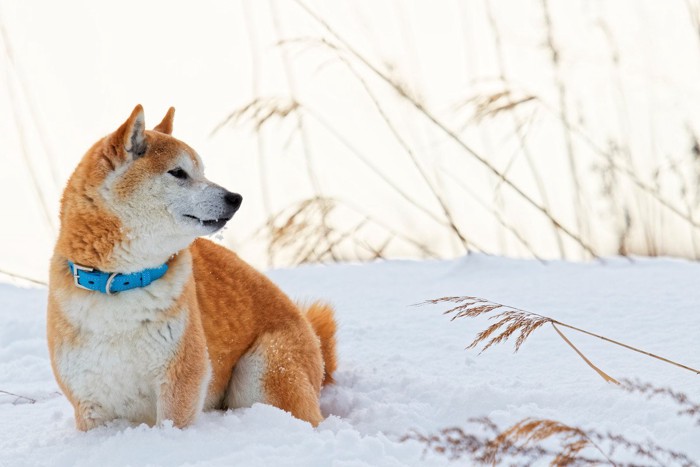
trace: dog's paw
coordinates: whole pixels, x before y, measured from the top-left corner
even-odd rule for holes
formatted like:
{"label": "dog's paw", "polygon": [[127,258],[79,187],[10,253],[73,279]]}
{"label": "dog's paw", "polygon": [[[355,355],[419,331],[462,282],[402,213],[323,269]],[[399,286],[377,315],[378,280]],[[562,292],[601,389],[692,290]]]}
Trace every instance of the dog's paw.
{"label": "dog's paw", "polygon": [[87,431],[105,424],[109,420],[100,404],[91,402],[80,402],[76,408],[75,413],[76,426],[81,431]]}

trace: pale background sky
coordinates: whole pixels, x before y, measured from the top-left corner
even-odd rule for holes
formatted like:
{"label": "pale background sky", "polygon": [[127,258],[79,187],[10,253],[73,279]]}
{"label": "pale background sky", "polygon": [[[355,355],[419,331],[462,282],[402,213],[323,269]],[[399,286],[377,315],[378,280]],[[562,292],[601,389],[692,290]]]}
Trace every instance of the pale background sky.
{"label": "pale background sky", "polygon": [[[316,41],[329,35],[293,1],[105,2],[69,0],[60,2],[1,0],[0,15],[3,30],[0,69],[0,268],[43,280],[54,241],[60,192],[72,169],[92,142],[117,128],[138,102],[145,106],[147,125],[155,126],[170,105],[177,107],[174,135],[194,147],[204,159],[209,178],[244,196],[243,208],[225,232],[225,242],[258,266],[265,266],[261,245],[247,240],[266,218],[260,186],[258,141],[250,123],[226,127],[212,136],[212,130],[228,115],[257,96],[287,99],[292,94],[430,211],[440,213],[439,206],[361,86],[336,54]],[[475,122],[459,104],[474,96],[499,89],[497,62],[487,5],[496,20],[514,90],[538,95],[544,105],[525,108],[521,114],[535,163],[546,182],[554,213],[572,227],[577,223],[570,204],[572,194],[561,132],[545,109],[556,106],[557,95],[545,42],[540,1],[364,1],[307,2],[311,7],[373,62],[397,78],[422,102],[456,129],[465,126],[462,137],[502,168],[514,163],[509,173],[529,192],[535,193],[535,185],[521,157],[513,157],[518,147],[507,120]],[[602,147],[613,138],[628,142],[640,170],[651,173],[656,167],[687,156],[690,144],[686,129],[700,127],[700,57],[697,35],[683,1],[563,1],[550,1],[556,36],[562,51],[562,68],[575,118]],[[448,172],[492,204],[495,180],[355,60],[352,64],[362,74],[433,180],[451,200],[461,227],[492,254],[527,255],[514,239],[499,231],[495,220],[447,176]],[[323,193],[346,201],[409,236],[430,243],[441,256],[455,256],[464,252],[450,234],[403,201],[317,121],[307,117],[310,154]],[[272,120],[263,129],[262,137],[272,211],[313,195],[301,142],[293,122]],[[597,199],[600,189],[594,168],[602,161],[581,141],[575,141],[590,222],[591,240],[605,254],[615,254],[613,226],[618,222]],[[506,193],[507,216],[545,257],[557,256],[548,223]],[[693,240],[675,218],[659,217],[659,206],[644,200],[640,209],[660,223],[658,236],[678,235],[678,253]],[[393,257],[413,254],[399,243],[388,250]],[[570,258],[582,258],[573,244],[565,243]],[[38,197],[37,184],[53,225],[49,224]],[[614,48],[622,58],[616,65],[610,55]]]}

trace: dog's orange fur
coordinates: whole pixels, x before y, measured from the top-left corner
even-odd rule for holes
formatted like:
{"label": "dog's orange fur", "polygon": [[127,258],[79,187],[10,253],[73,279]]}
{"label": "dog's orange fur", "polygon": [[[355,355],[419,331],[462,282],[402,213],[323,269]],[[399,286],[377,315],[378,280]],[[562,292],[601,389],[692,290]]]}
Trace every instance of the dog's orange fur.
{"label": "dog's orange fur", "polygon": [[[277,286],[230,251],[208,240],[198,239],[168,260],[169,270],[159,281],[175,281],[174,270],[180,267],[192,269],[179,296],[174,296],[168,309],[157,317],[165,322],[186,317],[186,327],[170,360],[163,362],[164,381],[153,389],[158,396],[158,413],[138,422],[154,423],[169,418],[178,428],[191,424],[201,407],[199,387],[207,376],[209,361],[212,371],[203,407],[225,409],[227,392],[234,368],[241,357],[248,352],[259,351],[265,358],[265,371],[261,382],[265,401],[315,425],[322,420],[318,399],[322,384],[333,382],[332,375],[337,366],[335,352],[335,324],[332,310],[328,305],[314,303],[304,313]],[[66,261],[110,272],[120,272],[119,260],[114,254],[115,246],[123,242],[127,234],[118,215],[114,213],[99,191],[106,177],[117,168],[128,163],[129,138],[143,111],[138,105],[129,119],[114,133],[96,143],[84,157],[69,180],[62,199],[60,234],[51,263],[47,327],[53,370],[59,385],[74,407],[77,428],[84,431],[106,420],[95,419],[95,401],[83,400],[73,392],[73,375],[58,364],[59,357],[88,343],[86,331],[64,307],[67,298],[79,298],[100,293],[76,288]],[[153,131],[146,131],[147,153],[135,161],[116,187],[117,196],[125,196],[139,184],[148,182],[148,177],[168,170],[170,159],[182,152],[194,154],[190,147],[172,137],[173,108]],[[120,300],[119,294],[106,299]],[[111,330],[99,330],[108,336]]]}
{"label": "dog's orange fur", "polygon": [[[336,367],[333,335],[316,335],[308,318],[277,286],[230,251],[208,240],[198,239],[190,246],[202,323],[205,331],[213,372],[208,394],[218,400],[222,398],[231,377],[231,370],[242,354],[253,347],[276,348],[280,351],[268,355],[269,370],[265,376],[264,386],[272,404],[290,412],[297,417],[317,424],[322,419],[318,405],[318,396],[324,375],[323,347],[328,349],[325,366],[329,376]],[[332,311],[327,305],[314,305],[314,320],[330,329],[335,329]],[[235,310],[235,314],[220,312],[226,308]],[[290,386],[305,388],[299,391],[289,391]]]}

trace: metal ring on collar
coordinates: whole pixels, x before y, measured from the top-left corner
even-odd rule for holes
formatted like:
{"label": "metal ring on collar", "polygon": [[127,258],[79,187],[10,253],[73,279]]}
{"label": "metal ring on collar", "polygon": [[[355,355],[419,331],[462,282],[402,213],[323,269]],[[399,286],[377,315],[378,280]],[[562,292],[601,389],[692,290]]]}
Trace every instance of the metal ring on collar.
{"label": "metal ring on collar", "polygon": [[118,274],[119,273],[111,273],[106,283],[105,290],[106,294],[109,295],[113,295],[113,294],[110,289],[111,287],[111,285],[114,279]]}

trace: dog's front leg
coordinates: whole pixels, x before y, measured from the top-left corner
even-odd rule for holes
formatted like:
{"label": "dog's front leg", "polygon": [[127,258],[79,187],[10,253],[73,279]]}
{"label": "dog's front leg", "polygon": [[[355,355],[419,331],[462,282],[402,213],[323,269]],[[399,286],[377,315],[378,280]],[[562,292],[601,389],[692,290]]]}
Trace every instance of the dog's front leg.
{"label": "dog's front leg", "polygon": [[184,428],[192,423],[201,409],[201,405],[197,403],[197,397],[191,397],[191,391],[187,390],[180,384],[176,381],[161,384],[160,391],[157,403],[157,423],[160,427],[166,419],[171,421],[175,427]]}
{"label": "dog's front leg", "polygon": [[176,427],[182,428],[191,424],[202,410],[211,374],[211,367],[203,334],[201,327],[190,327],[185,333],[176,354],[169,364],[165,376],[158,389],[157,410],[157,422],[159,426],[166,420],[171,420]]}

